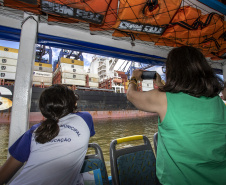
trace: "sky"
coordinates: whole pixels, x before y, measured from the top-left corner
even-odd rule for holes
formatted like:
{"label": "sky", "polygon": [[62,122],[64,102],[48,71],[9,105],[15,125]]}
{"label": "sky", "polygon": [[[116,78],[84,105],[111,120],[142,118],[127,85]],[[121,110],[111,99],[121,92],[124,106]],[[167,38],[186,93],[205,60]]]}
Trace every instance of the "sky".
{"label": "sky", "polygon": [[19,49],[19,42],[14,42],[10,41],[0,40],[0,46],[8,47],[16,49]]}

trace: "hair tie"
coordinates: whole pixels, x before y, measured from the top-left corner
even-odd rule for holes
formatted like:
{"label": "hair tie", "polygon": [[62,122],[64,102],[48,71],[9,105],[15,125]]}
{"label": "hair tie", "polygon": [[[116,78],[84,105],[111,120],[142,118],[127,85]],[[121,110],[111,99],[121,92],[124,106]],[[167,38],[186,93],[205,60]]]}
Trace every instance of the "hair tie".
{"label": "hair tie", "polygon": [[48,119],[58,122],[59,120],[59,118],[55,117],[50,117],[52,118],[48,118]]}

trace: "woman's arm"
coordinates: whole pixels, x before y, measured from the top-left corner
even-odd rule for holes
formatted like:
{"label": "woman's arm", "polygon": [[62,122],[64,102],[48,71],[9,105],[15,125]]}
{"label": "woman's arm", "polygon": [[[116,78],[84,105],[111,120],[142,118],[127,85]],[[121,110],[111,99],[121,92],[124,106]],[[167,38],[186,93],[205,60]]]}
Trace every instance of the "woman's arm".
{"label": "woman's arm", "polygon": [[7,160],[4,165],[0,167],[0,185],[1,185],[8,182],[15,174],[23,165],[23,163],[15,159],[14,157],[10,156]]}
{"label": "woman's arm", "polygon": [[[130,81],[127,93],[127,98],[134,106],[140,110],[146,111],[149,112],[155,112],[159,114],[161,120],[163,120],[165,116],[167,108],[167,104],[166,93],[164,92],[160,92],[160,91],[156,89],[149,91],[145,92],[141,92],[137,91],[136,80],[135,80],[131,82]],[[141,76],[143,71],[141,70],[134,70],[131,79],[137,79],[138,81],[142,81]],[[157,82],[161,81],[160,77],[158,74],[157,77],[156,82]]]}
{"label": "woman's arm", "polygon": [[224,84],[224,88],[222,92],[223,98],[223,100],[226,100],[226,81]]}

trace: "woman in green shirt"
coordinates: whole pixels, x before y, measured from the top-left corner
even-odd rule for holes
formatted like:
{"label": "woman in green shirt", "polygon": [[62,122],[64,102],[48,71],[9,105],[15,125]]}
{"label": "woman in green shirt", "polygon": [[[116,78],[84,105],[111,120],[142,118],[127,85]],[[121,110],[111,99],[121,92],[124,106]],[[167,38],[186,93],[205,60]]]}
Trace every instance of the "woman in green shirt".
{"label": "woman in green shirt", "polygon": [[195,48],[188,46],[183,46],[178,48],[174,48],[168,55],[166,63],[166,78],[167,80],[165,86],[161,82],[161,77],[157,74],[156,83],[160,88],[146,92],[141,92],[137,91],[137,81],[141,81],[142,70],[134,70],[132,76],[127,93],[128,100],[134,104],[139,109],[145,111],[159,113],[158,131],[157,162],[156,166],[157,176],[161,184],[166,185],[226,185],[226,107],[218,94],[223,90],[223,83],[214,73],[201,52]]}

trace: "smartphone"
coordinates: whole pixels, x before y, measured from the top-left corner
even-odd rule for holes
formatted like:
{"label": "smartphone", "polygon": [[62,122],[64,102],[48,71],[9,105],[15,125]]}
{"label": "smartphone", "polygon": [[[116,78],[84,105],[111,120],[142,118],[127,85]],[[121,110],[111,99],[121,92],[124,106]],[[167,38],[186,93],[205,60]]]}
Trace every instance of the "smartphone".
{"label": "smartphone", "polygon": [[156,79],[156,71],[143,71],[143,72],[141,76],[142,79]]}

